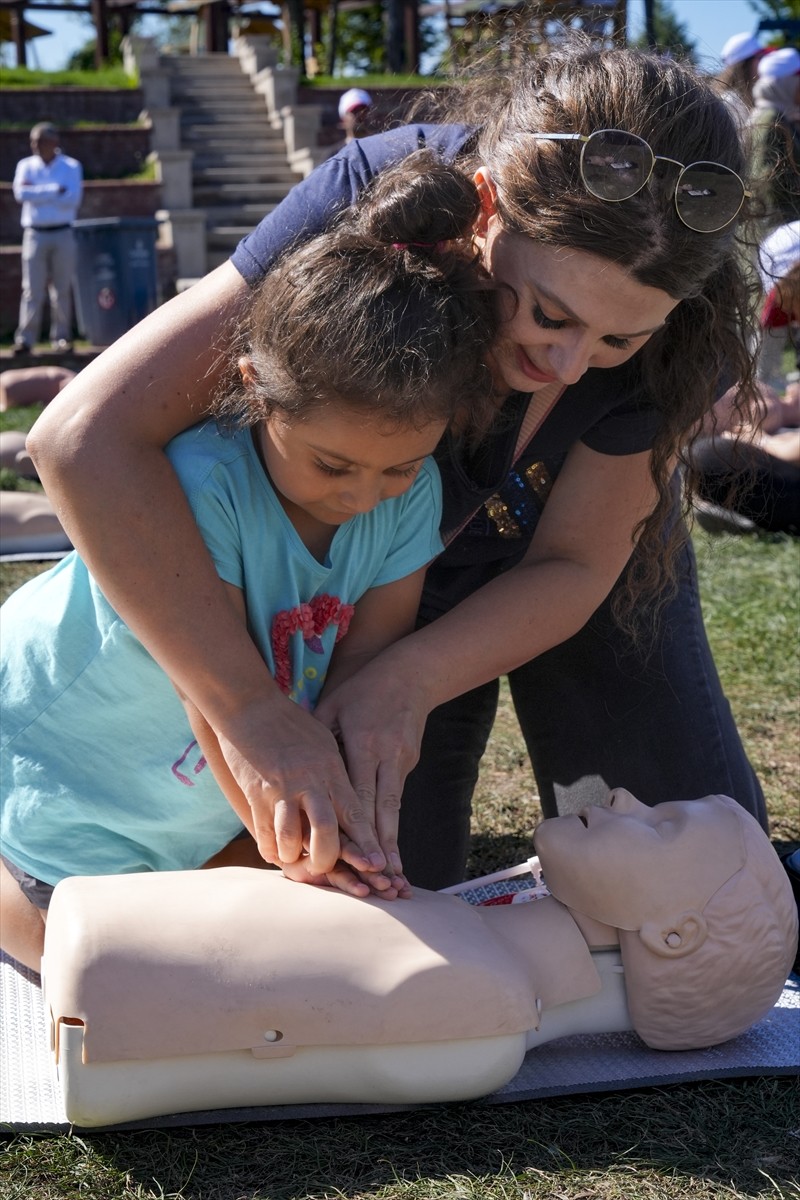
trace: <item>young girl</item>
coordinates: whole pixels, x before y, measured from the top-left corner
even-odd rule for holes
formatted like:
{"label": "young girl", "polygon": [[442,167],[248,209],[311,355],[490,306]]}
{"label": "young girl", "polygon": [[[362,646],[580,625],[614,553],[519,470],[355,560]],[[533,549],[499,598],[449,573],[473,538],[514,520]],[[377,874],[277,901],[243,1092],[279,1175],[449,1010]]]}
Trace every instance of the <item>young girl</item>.
{"label": "young girl", "polygon": [[[388,175],[336,228],[284,257],[254,297],[248,320],[246,353],[239,358],[242,386],[229,389],[216,404],[216,418],[175,438],[167,450],[235,610],[285,697],[312,710],[325,687],[341,681],[393,640],[413,628],[426,564],[440,551],[441,483],[430,456],[450,421],[477,429],[485,418],[488,377],[483,362],[494,328],[491,287],[479,268],[449,241],[471,226],[479,204],[475,187],[454,171],[422,155],[404,166],[401,186]],[[19,960],[38,967],[44,913],[54,884],[66,876],[193,868],[204,865],[246,828],[258,834],[249,805],[227,767],[218,739],[196,707],[183,698],[105,598],[82,559],[74,554],[12,596],[3,612],[4,689],[2,946]],[[374,889],[393,898],[408,885],[391,867],[385,876],[351,844],[342,845],[342,857],[370,875]],[[329,877],[358,896],[371,889],[344,869]],[[305,837],[312,852],[316,813],[296,831],[298,857]],[[306,878],[300,862],[292,875]]]}

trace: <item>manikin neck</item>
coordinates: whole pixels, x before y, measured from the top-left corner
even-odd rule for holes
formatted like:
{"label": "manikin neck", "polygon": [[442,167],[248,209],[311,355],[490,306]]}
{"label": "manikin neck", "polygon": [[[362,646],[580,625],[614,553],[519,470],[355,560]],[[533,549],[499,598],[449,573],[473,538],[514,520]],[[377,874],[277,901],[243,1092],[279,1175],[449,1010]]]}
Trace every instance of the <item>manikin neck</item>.
{"label": "manikin neck", "polygon": [[559,1037],[580,1033],[600,1033],[624,1031],[633,1028],[628,1011],[624,977],[616,931],[591,919],[572,912],[552,896],[524,904],[481,908],[477,910],[495,937],[505,940],[528,967],[540,1014],[539,1028],[528,1032],[527,1049]]}

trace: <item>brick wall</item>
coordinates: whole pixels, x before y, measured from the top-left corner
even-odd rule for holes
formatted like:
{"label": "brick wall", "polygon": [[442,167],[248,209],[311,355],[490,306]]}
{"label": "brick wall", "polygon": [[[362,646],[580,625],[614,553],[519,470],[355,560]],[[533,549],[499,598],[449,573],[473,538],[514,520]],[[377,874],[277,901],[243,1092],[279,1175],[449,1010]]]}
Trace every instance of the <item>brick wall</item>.
{"label": "brick wall", "polygon": [[18,88],[5,87],[0,95],[0,120],[4,125],[19,124],[28,130],[39,121],[50,121],[63,130],[79,122],[92,122],[102,124],[123,124],[136,122],[143,107],[143,92],[139,89],[90,88],[76,87]]}
{"label": "brick wall", "polygon": [[[96,127],[62,128],[60,144],[63,152],[81,161],[86,179],[117,179],[140,172],[150,151],[150,127],[143,125],[110,125]],[[12,182],[17,162],[30,154],[28,129],[7,129],[0,129],[0,181]]]}

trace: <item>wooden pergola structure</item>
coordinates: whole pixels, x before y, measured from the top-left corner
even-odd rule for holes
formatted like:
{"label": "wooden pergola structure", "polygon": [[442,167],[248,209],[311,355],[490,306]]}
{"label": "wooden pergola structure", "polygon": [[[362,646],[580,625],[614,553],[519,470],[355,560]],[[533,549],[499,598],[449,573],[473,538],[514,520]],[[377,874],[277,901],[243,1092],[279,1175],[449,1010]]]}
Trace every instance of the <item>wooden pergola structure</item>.
{"label": "wooden pergola structure", "polygon": [[[158,0],[68,0],[64,3],[56,3],[51,0],[0,0],[0,14],[7,13],[11,24],[10,39],[16,47],[17,66],[27,66],[27,39],[25,14],[30,11],[45,12],[71,12],[91,15],[96,35],[95,63],[98,67],[107,62],[109,55],[109,30],[113,20],[125,36],[130,30],[134,17],[144,14],[168,16],[175,14],[172,4]],[[197,3],[198,16],[205,23],[207,48],[223,50],[227,48],[228,28],[232,7],[228,0],[212,0],[204,4]]]}
{"label": "wooden pergola structure", "polygon": [[[389,22],[390,70],[412,73],[419,69],[419,17],[439,10],[445,19],[452,46],[458,40],[461,54],[468,53],[470,48],[525,31],[544,42],[548,25],[555,21],[579,26],[592,36],[619,38],[625,31],[627,0],[444,0],[438,5],[428,3],[420,10],[419,0],[385,0]],[[174,15],[176,11],[194,11],[203,25],[206,51],[224,52],[227,48],[231,22],[245,0],[195,0],[180,5],[166,0],[66,0],[65,4],[47,0],[0,0],[0,16],[8,14],[11,40],[16,48],[17,66],[27,66],[27,44],[31,28],[26,19],[26,12],[73,12],[91,14],[96,33],[95,63],[99,67],[109,58],[109,28],[113,20],[124,34],[129,32],[134,17],[141,14]],[[331,13],[361,6],[357,0],[279,0],[284,22],[291,22],[296,30],[309,26],[313,39],[318,32],[324,10]]]}

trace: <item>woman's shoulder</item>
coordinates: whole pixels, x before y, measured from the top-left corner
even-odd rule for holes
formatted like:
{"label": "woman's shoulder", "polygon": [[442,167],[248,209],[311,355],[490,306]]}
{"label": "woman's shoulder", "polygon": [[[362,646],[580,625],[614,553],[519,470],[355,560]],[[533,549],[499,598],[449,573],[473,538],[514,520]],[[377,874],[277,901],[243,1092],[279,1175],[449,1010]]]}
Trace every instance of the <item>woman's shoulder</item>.
{"label": "woman's shoulder", "polygon": [[240,242],[230,260],[247,282],[253,285],[259,281],[281,253],[298,242],[307,240],[325,229],[343,209],[355,203],[377,175],[422,148],[427,148],[446,162],[454,161],[466,148],[472,133],[469,126],[418,123],[407,125],[352,141],[317,167],[308,177],[293,187],[283,201],[265,217],[255,229]]}
{"label": "woman's shoulder", "polygon": [[373,170],[380,170],[418,150],[426,149],[445,161],[452,161],[462,152],[474,131],[472,127],[461,123],[411,123],[386,131],[355,140],[342,149],[337,157],[361,160],[372,165]]}

